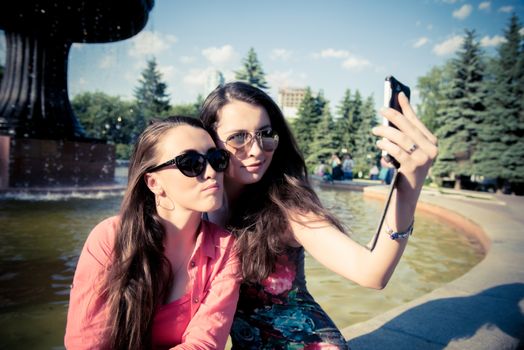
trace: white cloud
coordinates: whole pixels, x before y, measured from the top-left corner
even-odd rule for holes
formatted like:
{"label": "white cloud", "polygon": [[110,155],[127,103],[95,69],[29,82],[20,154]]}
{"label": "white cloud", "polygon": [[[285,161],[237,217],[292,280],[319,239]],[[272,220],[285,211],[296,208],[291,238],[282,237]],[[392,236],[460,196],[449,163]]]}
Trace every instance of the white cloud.
{"label": "white cloud", "polygon": [[128,52],[130,56],[135,57],[141,57],[149,55],[156,55],[167,50],[171,45],[177,41],[176,37],[172,35],[164,35],[160,33],[156,32],[147,31],[143,31],[131,39],[131,47]]}
{"label": "white cloud", "polygon": [[100,59],[98,66],[102,69],[109,69],[115,66],[117,62],[116,52],[114,50],[110,50],[109,52]]}
{"label": "white cloud", "polygon": [[453,17],[458,18],[456,19],[462,20],[466,18],[471,14],[472,10],[473,9],[471,5],[467,4],[465,4],[460,8],[452,12]]}
{"label": "white cloud", "polygon": [[292,53],[292,52],[286,49],[282,49],[278,48],[277,49],[273,49],[270,54],[270,59],[273,60],[279,60],[286,61],[291,57]]}
{"label": "white cloud", "polygon": [[174,44],[178,42],[178,38],[175,36],[171,34],[169,34],[165,35],[166,42],[167,41],[172,44]]}
{"label": "white cloud", "polygon": [[440,56],[444,56],[452,53],[456,51],[462,44],[464,39],[462,36],[456,35],[438,44],[437,44],[433,47],[433,51],[436,55]]}
{"label": "white cloud", "polygon": [[183,78],[183,82],[187,85],[194,87],[204,88],[211,73],[215,72],[215,68],[211,67],[208,67],[204,69],[191,69]]}
{"label": "white cloud", "polygon": [[322,50],[320,53],[315,53],[314,56],[316,58],[346,58],[350,56],[349,52],[345,50],[337,50],[330,48]]}
{"label": "white cloud", "polygon": [[236,55],[234,48],[230,45],[225,45],[221,47],[210,47],[202,50],[202,54],[208,61],[217,66],[221,66],[225,65],[233,60]]}
{"label": "white cloud", "polygon": [[514,10],[512,6],[503,6],[498,9],[498,12],[506,13],[510,13]]}
{"label": "white cloud", "polygon": [[180,62],[186,64],[193,63],[196,59],[195,57],[191,56],[183,56],[180,58]]}
{"label": "white cloud", "polygon": [[429,39],[426,37],[422,37],[418,39],[413,45],[414,48],[419,48],[423,46],[429,42]]}
{"label": "white cloud", "polygon": [[480,3],[478,7],[479,10],[489,11],[491,7],[491,2],[489,1],[484,1]]}
{"label": "white cloud", "polygon": [[293,70],[288,70],[286,71],[274,71],[267,74],[266,78],[270,87],[277,93],[280,88],[291,87],[302,87],[306,85],[305,82],[306,75],[302,73],[297,75]]}
{"label": "white cloud", "polygon": [[172,80],[174,78],[176,70],[174,66],[170,65],[162,66],[158,65],[157,68],[161,75],[163,80],[166,81]]}
{"label": "white cloud", "polygon": [[77,80],[76,85],[77,85],[81,87],[85,87],[88,83],[87,80],[82,77],[81,77]]}
{"label": "white cloud", "polygon": [[342,64],[342,67],[345,69],[354,71],[358,71],[370,66],[371,66],[371,63],[365,59],[363,59],[355,57],[349,57],[351,58],[347,58]]}
{"label": "white cloud", "polygon": [[496,46],[504,42],[506,42],[506,40],[504,37],[497,35],[494,36],[490,38],[489,36],[484,36],[480,41],[481,46],[485,47]]}

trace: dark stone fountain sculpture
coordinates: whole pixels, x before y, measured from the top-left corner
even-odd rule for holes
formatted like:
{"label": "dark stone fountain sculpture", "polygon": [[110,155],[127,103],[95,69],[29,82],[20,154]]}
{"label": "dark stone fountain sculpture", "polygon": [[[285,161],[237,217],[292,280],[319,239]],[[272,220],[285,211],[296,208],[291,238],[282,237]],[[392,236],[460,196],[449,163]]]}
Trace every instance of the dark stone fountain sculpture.
{"label": "dark stone fountain sculpture", "polygon": [[143,30],[155,0],[16,0],[4,2],[0,7],[0,29],[4,29],[6,40],[6,64],[3,79],[0,86],[0,188],[67,186],[83,186],[111,182],[114,175],[114,146],[103,141],[87,138],[70,105],[67,86],[68,56],[72,43],[103,43],[124,40]]}

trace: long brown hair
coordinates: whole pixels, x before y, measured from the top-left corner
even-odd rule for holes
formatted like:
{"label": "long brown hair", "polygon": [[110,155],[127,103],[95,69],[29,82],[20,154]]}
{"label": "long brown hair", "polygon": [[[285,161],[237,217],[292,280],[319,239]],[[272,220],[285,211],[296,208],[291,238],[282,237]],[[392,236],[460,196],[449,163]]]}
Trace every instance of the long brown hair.
{"label": "long brown hair", "polygon": [[244,280],[256,282],[261,281],[274,271],[274,264],[278,255],[282,253],[290,242],[290,225],[287,214],[291,210],[301,213],[313,212],[333,225],[344,231],[344,229],[337,219],[324,208],[308,182],[306,166],[302,155],[281,111],[274,101],[263,91],[246,83],[240,82],[231,82],[216,88],[206,99],[202,107],[200,118],[217,142],[216,127],[218,113],[224,106],[234,100],[240,101],[264,108],[269,116],[272,127],[279,135],[279,144],[273,156],[272,162],[261,180],[256,183],[247,185],[240,197],[231,207],[231,213],[227,228],[236,235]]}
{"label": "long brown hair", "polygon": [[165,231],[156,210],[154,195],[145,184],[144,176],[148,170],[157,164],[159,156],[158,146],[161,139],[169,130],[180,125],[189,125],[194,127],[203,128],[202,123],[197,119],[179,116],[153,121],[139,137],[130,160],[127,188],[120,208],[120,224],[117,232],[112,259],[105,285],[104,293],[107,298],[109,312],[107,346],[112,349],[148,349],[152,347],[152,325],[155,313],[160,304],[164,301],[166,294],[170,289],[173,277],[169,262],[164,253],[164,245]]}

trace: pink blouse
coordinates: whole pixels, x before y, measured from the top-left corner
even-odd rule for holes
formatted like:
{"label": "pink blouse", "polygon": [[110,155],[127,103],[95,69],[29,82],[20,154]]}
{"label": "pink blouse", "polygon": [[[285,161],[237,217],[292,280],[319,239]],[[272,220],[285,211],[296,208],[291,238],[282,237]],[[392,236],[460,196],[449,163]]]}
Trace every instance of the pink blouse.
{"label": "pink blouse", "polygon": [[[187,269],[191,286],[189,292],[177,300],[162,306],[157,310],[153,324],[153,347],[159,349],[224,349],[238,300],[240,280],[239,261],[233,250],[234,239],[230,233],[207,221],[203,221],[197,238],[196,247]],[[98,224],[89,235],[83,248],[76,270],[70,295],[70,299],[65,337],[65,345],[67,349],[100,349],[107,326],[107,310],[104,299],[99,296],[98,289],[111,261],[111,254],[119,221],[119,217],[111,217]]]}

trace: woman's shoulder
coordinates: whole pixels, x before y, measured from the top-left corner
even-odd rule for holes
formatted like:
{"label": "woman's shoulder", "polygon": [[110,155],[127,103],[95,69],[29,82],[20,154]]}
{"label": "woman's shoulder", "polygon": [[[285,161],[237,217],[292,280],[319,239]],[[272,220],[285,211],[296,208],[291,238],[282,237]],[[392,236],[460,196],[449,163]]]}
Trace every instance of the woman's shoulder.
{"label": "woman's shoulder", "polygon": [[116,233],[118,229],[120,222],[120,216],[113,216],[105,219],[100,222],[93,228],[88,237],[86,241],[86,247],[91,250],[103,250],[106,254],[110,252],[114,244]]}

